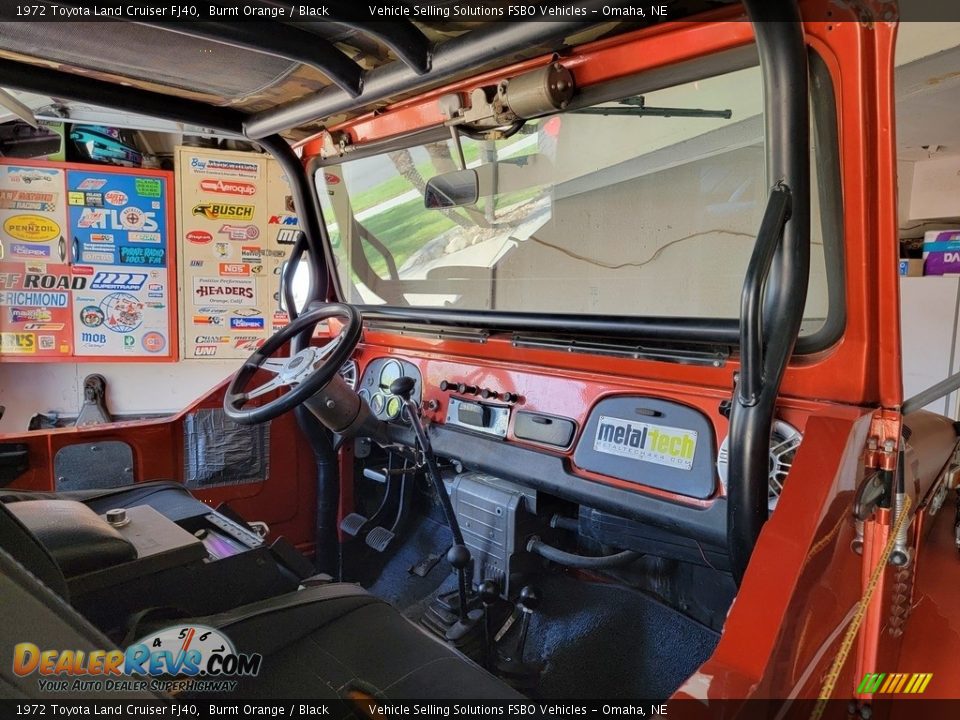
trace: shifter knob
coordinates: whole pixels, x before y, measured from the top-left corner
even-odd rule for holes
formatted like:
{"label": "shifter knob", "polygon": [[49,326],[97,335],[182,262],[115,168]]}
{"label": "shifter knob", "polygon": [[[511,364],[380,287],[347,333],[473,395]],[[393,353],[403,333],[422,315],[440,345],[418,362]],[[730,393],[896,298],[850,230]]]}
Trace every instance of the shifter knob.
{"label": "shifter knob", "polygon": [[389,389],[392,394],[400,397],[405,400],[409,399],[415,386],[415,381],[413,378],[406,376],[402,376],[392,382]]}
{"label": "shifter knob", "polygon": [[525,611],[532,612],[536,610],[541,604],[542,598],[539,590],[532,586],[524,586],[521,590],[519,595],[518,602]]}
{"label": "shifter knob", "polygon": [[500,596],[499,588],[496,582],[490,578],[482,582],[479,587],[478,592],[482,604],[487,607],[497,602]]}
{"label": "shifter knob", "polygon": [[471,557],[468,549],[465,545],[459,544],[453,544],[447,554],[447,560],[457,571],[465,569],[470,562]]}

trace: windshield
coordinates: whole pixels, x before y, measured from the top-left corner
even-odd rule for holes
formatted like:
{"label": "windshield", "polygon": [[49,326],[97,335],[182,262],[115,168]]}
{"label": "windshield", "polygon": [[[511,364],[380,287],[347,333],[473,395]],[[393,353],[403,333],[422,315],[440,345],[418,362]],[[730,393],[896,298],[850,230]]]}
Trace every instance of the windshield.
{"label": "windshield", "polygon": [[[461,138],[467,166],[479,170],[480,198],[476,205],[452,209],[425,209],[423,195],[426,180],[458,169],[456,147],[450,139],[321,168],[316,179],[345,299],[358,304],[624,316],[737,318],[745,273],[768,196],[763,139],[762,92],[759,68],[750,68],[529,122],[512,136],[495,141]],[[818,330],[827,314],[827,290],[814,177],[811,276],[804,325],[806,334]]]}

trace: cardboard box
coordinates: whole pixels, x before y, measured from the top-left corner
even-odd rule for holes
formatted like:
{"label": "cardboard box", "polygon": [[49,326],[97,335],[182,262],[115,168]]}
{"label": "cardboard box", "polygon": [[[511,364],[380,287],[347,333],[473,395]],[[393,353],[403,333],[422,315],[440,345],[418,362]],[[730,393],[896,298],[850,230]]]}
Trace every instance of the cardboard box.
{"label": "cardboard box", "polygon": [[899,272],[900,276],[918,277],[924,275],[924,259],[901,259],[899,262]]}
{"label": "cardboard box", "polygon": [[925,232],[923,247],[924,267],[924,275],[931,275],[960,274],[960,230],[941,230]]}

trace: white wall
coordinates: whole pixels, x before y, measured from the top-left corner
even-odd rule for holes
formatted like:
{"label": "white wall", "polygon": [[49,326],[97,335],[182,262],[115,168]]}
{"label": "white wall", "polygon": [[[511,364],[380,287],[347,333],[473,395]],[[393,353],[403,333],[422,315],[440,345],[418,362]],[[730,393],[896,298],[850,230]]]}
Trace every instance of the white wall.
{"label": "white wall", "polygon": [[237,370],[243,360],[186,360],[176,363],[7,363],[0,365],[0,403],[6,410],[0,422],[0,433],[19,433],[25,431],[30,417],[38,412],[46,413],[52,411],[68,415],[76,415],[82,403],[84,378],[91,373],[99,373],[107,379],[107,407],[113,414],[172,413],[182,410]]}

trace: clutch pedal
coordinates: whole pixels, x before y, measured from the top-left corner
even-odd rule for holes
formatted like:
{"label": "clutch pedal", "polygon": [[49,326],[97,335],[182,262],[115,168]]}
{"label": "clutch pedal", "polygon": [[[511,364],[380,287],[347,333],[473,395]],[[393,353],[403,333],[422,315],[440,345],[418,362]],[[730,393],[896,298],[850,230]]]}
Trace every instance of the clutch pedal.
{"label": "clutch pedal", "polygon": [[340,524],[340,530],[351,537],[356,537],[368,520],[368,518],[358,513],[351,513],[343,518]]}

